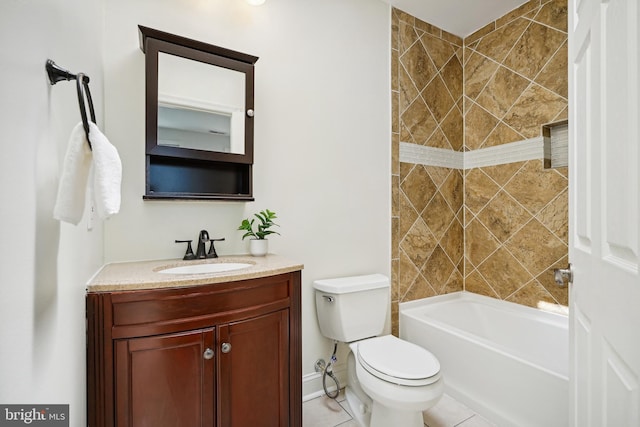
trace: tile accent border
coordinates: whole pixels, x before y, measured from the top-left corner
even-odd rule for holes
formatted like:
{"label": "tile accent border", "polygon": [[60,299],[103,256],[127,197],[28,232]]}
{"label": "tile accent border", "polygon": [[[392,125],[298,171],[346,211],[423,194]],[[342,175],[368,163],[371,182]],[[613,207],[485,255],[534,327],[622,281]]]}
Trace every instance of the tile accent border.
{"label": "tile accent border", "polygon": [[450,168],[463,170],[481,167],[493,166],[529,160],[544,159],[544,144],[542,136],[492,147],[464,152],[458,152],[446,149],[433,148],[405,142],[400,142],[400,162]]}
{"label": "tile accent border", "polygon": [[455,151],[448,149],[436,148],[405,142],[400,142],[400,162],[418,164],[429,166],[434,166],[460,169],[464,169],[464,153]]}

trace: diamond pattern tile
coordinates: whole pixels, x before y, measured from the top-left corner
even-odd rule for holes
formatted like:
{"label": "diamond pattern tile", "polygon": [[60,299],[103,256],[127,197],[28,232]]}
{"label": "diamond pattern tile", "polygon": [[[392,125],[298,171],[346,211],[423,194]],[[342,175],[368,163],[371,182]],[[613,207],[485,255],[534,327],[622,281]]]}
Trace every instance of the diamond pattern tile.
{"label": "diamond pattern tile", "polygon": [[542,160],[533,160],[527,162],[509,182],[505,185],[504,189],[525,208],[530,212],[535,215],[550,202],[566,189],[567,185],[567,179],[554,170],[543,170]]}
{"label": "diamond pattern tile", "polygon": [[421,213],[435,193],[436,191],[436,187],[423,166],[417,165],[401,183],[401,189],[407,197],[417,212]]}
{"label": "diamond pattern tile", "polygon": [[431,60],[421,43],[414,43],[407,51],[400,56],[400,61],[413,81],[418,91],[422,91],[437,72]]}
{"label": "diamond pattern tile", "polygon": [[512,237],[507,241],[505,245],[518,261],[530,272],[535,276],[537,276],[567,254],[568,249],[566,244],[552,233],[537,220],[533,219],[522,228]]}
{"label": "diamond pattern tile", "polygon": [[532,219],[532,215],[527,211],[512,197],[504,191],[500,191],[477,215],[476,217],[499,241],[503,243],[507,240],[528,222]]}
{"label": "diamond pattern tile", "polygon": [[462,171],[439,167],[400,163],[396,152],[400,141],[456,151],[465,151],[497,146],[540,135],[540,126],[567,116],[566,0],[529,1],[479,30],[462,42],[431,25],[394,8],[392,14],[392,106],[393,110],[392,229],[393,331],[397,331],[397,303],[463,289],[532,306],[540,304],[567,305],[567,291],[554,285],[549,269],[567,263],[567,172],[559,170],[543,170],[541,160],[502,164]]}
{"label": "diamond pattern tile", "polygon": [[529,282],[533,277],[507,249],[501,247],[479,266],[478,270],[483,277],[495,292],[498,294],[501,299],[505,299],[522,286],[522,284]]}
{"label": "diamond pattern tile", "polygon": [[439,240],[447,230],[451,222],[455,217],[455,212],[453,212],[440,192],[436,192],[435,196],[431,200],[422,214],[423,219],[437,240]]}

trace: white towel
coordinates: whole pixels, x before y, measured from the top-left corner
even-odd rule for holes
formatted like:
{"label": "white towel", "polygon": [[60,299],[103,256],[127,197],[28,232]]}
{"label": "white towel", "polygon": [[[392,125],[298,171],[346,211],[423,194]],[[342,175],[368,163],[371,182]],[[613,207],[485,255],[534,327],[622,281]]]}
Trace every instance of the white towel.
{"label": "white towel", "polygon": [[81,122],[72,129],[63,164],[53,216],[56,219],[77,225],[82,218],[85,205],[85,197],[88,177],[92,161],[92,153],[87,143],[84,129]]}
{"label": "white towel", "polygon": [[93,165],[94,169],[93,180],[93,191],[96,210],[100,219],[106,219],[119,212],[121,200],[121,192],[122,164],[116,148],[110,143],[106,137],[94,123],[89,123],[90,129],[89,137],[92,145]]}

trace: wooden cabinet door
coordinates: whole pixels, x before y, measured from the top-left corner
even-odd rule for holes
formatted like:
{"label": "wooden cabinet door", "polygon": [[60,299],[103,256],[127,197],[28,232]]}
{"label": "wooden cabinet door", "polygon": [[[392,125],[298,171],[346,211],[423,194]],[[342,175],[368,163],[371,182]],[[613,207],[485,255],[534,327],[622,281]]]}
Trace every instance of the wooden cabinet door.
{"label": "wooden cabinet door", "polygon": [[213,427],[215,416],[215,395],[214,378],[216,358],[214,354],[214,328],[209,329],[149,337],[117,340],[115,346],[116,425],[120,427],[128,426],[135,427],[197,427],[202,426]]}
{"label": "wooden cabinet door", "polygon": [[285,427],[289,425],[289,329],[288,318],[289,310],[285,309],[255,318],[219,326],[217,348],[219,372],[218,399],[220,405],[218,413],[219,427]]}

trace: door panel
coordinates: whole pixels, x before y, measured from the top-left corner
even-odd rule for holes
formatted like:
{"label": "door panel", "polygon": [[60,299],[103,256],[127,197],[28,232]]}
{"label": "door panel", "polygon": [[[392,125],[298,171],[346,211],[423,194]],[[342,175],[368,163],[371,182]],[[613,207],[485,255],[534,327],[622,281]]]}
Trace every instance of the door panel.
{"label": "door panel", "polygon": [[[220,426],[230,427],[263,426],[284,427],[289,425],[289,383],[288,310],[282,310],[264,316],[220,326],[218,343],[219,365],[219,412]],[[230,350],[225,353],[220,350],[224,344],[230,344]]]}
{"label": "door panel", "polygon": [[212,329],[184,333],[116,341],[116,386],[118,399],[116,403],[117,426],[147,427],[178,426],[190,427],[203,426],[213,426],[214,414],[214,371],[215,357],[207,360],[204,355],[206,348],[213,348],[214,334]]}
{"label": "door panel", "polygon": [[637,335],[640,322],[639,230],[638,225],[640,183],[638,174],[640,137],[638,127],[640,110],[638,78],[640,40],[638,31],[639,9],[637,0],[569,0],[569,61],[570,137],[570,258],[574,268],[574,282],[570,290],[571,342],[571,425],[578,427],[640,427],[640,340]]}

